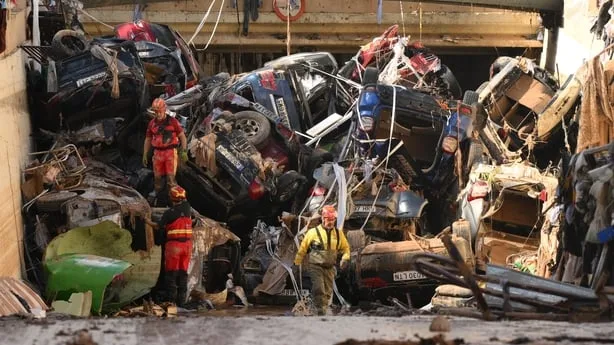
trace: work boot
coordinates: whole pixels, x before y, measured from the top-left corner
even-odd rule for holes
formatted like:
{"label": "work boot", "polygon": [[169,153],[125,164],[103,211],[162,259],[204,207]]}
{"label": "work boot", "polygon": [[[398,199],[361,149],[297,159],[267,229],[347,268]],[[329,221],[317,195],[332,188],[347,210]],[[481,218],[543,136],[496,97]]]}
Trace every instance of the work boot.
{"label": "work boot", "polygon": [[177,299],[177,271],[166,271],[165,274],[165,284],[167,292],[167,301],[170,302],[174,303]]}
{"label": "work boot", "polygon": [[186,271],[178,271],[177,274],[177,292],[176,305],[180,307],[184,306],[186,301],[187,289],[188,275]]}

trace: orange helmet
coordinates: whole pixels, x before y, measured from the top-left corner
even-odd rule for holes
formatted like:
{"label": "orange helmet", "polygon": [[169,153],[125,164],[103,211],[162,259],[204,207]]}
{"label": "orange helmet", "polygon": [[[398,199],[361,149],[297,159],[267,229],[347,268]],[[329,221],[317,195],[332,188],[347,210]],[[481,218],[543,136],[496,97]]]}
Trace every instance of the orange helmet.
{"label": "orange helmet", "polygon": [[337,213],[335,207],[332,205],[325,205],[322,209],[321,215],[322,213],[322,218],[327,219],[336,219],[337,215]]}
{"label": "orange helmet", "polygon": [[186,198],[186,190],[179,186],[174,186],[170,188],[169,193],[170,197],[172,201],[178,201],[185,200]]}
{"label": "orange helmet", "polygon": [[151,106],[152,110],[153,110],[156,112],[159,110],[166,112],[166,103],[163,99],[159,98],[155,98],[157,99],[154,99]]}

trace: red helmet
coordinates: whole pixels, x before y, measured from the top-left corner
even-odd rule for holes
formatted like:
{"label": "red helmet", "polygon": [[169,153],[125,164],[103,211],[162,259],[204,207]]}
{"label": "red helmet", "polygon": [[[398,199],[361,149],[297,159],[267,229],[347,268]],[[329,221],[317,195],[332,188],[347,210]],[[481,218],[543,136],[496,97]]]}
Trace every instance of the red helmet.
{"label": "red helmet", "polygon": [[325,205],[322,209],[321,215],[322,213],[322,218],[327,219],[336,219],[337,215],[337,213],[335,207],[332,205]]}
{"label": "red helmet", "polygon": [[179,186],[174,186],[170,188],[169,193],[170,197],[172,201],[178,201],[185,200],[186,198],[186,190]]}
{"label": "red helmet", "polygon": [[166,112],[166,103],[163,99],[159,98],[155,98],[157,99],[154,99],[151,106],[152,110],[153,110],[156,112],[159,110]]}

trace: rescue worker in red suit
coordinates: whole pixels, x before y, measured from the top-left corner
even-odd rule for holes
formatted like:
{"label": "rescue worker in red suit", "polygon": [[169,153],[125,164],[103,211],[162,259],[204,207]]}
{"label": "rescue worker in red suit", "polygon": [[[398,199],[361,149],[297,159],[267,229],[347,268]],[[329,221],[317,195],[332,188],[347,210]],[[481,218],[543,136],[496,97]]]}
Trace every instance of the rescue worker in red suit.
{"label": "rescue worker in red suit", "polygon": [[176,305],[181,306],[186,302],[188,275],[187,271],[192,252],[192,220],[191,216],[192,212],[191,207],[186,198],[186,192],[181,186],[174,186],[170,188],[169,196],[172,203],[172,207],[165,211],[157,225],[158,231],[163,231],[165,235],[164,258],[165,256],[164,269],[164,280],[167,291],[167,301],[176,303]]}
{"label": "rescue worker in red suit", "polygon": [[[162,188],[162,179],[165,175],[167,179],[167,185],[169,188],[176,185],[175,175],[179,158],[184,162],[188,160],[187,151],[187,140],[183,129],[178,120],[166,114],[166,104],[163,99],[158,98],[153,101],[151,108],[155,113],[155,118],[150,121],[147,128],[143,152],[142,161],[144,166],[148,166],[148,158],[149,152],[152,147],[154,151],[153,156],[154,187],[157,195],[160,195]],[[179,157],[177,150],[180,143]]]}

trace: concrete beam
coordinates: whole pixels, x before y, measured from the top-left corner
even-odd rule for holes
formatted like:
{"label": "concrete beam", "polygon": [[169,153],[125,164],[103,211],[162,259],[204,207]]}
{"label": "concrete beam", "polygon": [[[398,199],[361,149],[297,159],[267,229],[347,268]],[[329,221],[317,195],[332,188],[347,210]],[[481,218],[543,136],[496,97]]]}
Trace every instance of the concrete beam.
{"label": "concrete beam", "polygon": [[[545,11],[561,13],[563,12],[564,4],[564,0],[419,0],[424,3],[442,3],[455,5],[474,6],[478,6],[509,9],[515,10],[536,12]],[[406,2],[419,2],[416,0],[400,0]],[[386,1],[399,1],[397,0],[383,0]]]}
{"label": "concrete beam", "polygon": [[[467,12],[451,13],[428,12],[422,14],[422,29],[424,34],[486,34],[535,35],[539,27],[537,14],[515,12],[471,13]],[[393,24],[399,24],[399,15],[390,13],[384,14],[381,26],[376,23],[376,16],[369,14],[320,13],[305,13],[301,19],[291,24],[291,33],[357,33],[378,36],[389,26]],[[144,19],[154,22],[166,23],[180,31],[190,31],[190,36],[195,30],[202,18],[202,13],[198,13],[182,11],[145,11],[143,15]],[[249,33],[286,33],[286,23],[280,21],[274,13],[261,13],[258,21],[249,23]],[[115,25],[132,19],[133,11],[109,8],[101,8],[88,11],[93,16],[110,25]],[[216,32],[237,32],[238,28],[236,13],[227,13],[223,12]],[[405,32],[417,32],[420,24],[420,19],[418,15],[405,15]],[[202,32],[210,31],[213,27],[214,19],[209,19]],[[91,18],[81,15],[80,18],[83,23],[92,22]],[[242,22],[243,13],[239,12],[239,16]]]}

